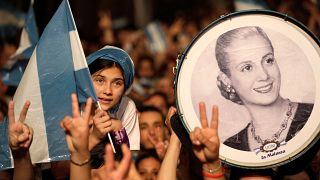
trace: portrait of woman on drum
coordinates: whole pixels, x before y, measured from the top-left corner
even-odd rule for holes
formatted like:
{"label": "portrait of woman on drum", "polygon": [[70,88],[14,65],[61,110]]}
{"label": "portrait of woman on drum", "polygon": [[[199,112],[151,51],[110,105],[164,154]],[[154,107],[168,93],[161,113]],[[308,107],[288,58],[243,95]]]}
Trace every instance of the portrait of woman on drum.
{"label": "portrait of woman on drum", "polygon": [[[255,151],[257,148],[263,151],[273,150],[294,137],[303,127],[306,123],[313,109],[313,104],[309,103],[294,102],[280,94],[281,84],[281,74],[274,51],[272,42],[262,28],[255,26],[247,26],[230,30],[220,35],[217,40],[215,48],[215,55],[220,72],[217,78],[217,86],[221,94],[224,98],[244,107],[248,112],[250,118],[245,128],[228,138],[223,142],[226,146],[243,151]],[[242,121],[239,116],[237,121]]]}

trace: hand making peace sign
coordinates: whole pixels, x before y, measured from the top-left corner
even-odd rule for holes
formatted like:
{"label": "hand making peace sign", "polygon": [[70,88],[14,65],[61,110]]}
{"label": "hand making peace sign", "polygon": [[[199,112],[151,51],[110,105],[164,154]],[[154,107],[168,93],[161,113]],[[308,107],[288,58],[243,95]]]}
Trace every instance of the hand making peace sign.
{"label": "hand making peace sign", "polygon": [[190,138],[193,145],[193,149],[194,153],[197,157],[202,163],[210,163],[219,160],[219,153],[220,141],[218,135],[218,107],[213,105],[212,109],[212,113],[211,124],[209,128],[207,118],[205,105],[202,101],[199,105],[200,113],[200,119],[202,127],[202,128],[197,127],[193,130],[195,131],[190,132]]}
{"label": "hand making peace sign", "polygon": [[9,105],[8,113],[9,123],[8,128],[9,144],[11,149],[14,154],[15,152],[22,153],[26,153],[29,149],[31,145],[33,137],[33,129],[24,123],[25,121],[28,109],[30,106],[30,101],[26,101],[20,113],[20,115],[18,121],[15,120],[14,111],[14,102],[10,100]]}
{"label": "hand making peace sign", "polygon": [[91,109],[92,103],[92,99],[88,97],[84,111],[82,115],[80,113],[77,96],[73,93],[71,97],[72,99],[72,109],[73,117],[67,116],[60,122],[60,126],[65,130],[68,148],[71,154],[78,153],[83,155],[88,153],[89,125],[89,120]]}

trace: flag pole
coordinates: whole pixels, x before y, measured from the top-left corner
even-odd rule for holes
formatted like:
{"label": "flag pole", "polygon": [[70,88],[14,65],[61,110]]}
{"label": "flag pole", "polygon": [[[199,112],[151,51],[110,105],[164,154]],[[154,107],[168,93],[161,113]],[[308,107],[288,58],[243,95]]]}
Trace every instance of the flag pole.
{"label": "flag pole", "polygon": [[[112,147],[114,153],[116,153],[111,137],[110,133],[108,132],[107,134]],[[73,17],[73,16],[70,5],[68,0],[67,1],[68,9],[71,11],[69,11],[72,17]],[[75,18],[70,18],[72,19],[72,23],[73,23],[75,29],[77,29],[74,19]],[[98,100],[97,103],[98,107],[101,111],[102,109]],[[80,39],[78,37],[77,40],[80,45],[81,45]],[[82,50],[81,52],[83,56],[84,57],[85,57],[84,53]]]}
{"label": "flag pole", "polygon": [[[112,148],[114,153],[116,153],[116,152],[111,136],[109,131],[107,134],[107,135],[111,144]],[[97,101],[97,103],[99,110],[103,110],[102,109],[100,105],[99,101]]]}

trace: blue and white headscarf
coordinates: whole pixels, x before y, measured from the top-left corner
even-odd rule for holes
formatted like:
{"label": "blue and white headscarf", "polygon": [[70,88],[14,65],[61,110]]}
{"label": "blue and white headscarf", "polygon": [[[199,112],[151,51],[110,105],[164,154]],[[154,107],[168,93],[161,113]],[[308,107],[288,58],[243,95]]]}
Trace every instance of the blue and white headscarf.
{"label": "blue and white headscarf", "polygon": [[[133,82],[134,78],[134,65],[132,60],[128,54],[123,50],[119,48],[112,46],[106,46],[101,49],[91,54],[87,57],[87,61],[88,65],[89,65],[98,59],[104,59],[110,61],[116,62],[120,65],[122,69],[124,74],[125,90],[123,96],[129,90]],[[110,110],[111,113],[117,112],[118,108],[120,104],[121,100],[120,100],[117,105]]]}

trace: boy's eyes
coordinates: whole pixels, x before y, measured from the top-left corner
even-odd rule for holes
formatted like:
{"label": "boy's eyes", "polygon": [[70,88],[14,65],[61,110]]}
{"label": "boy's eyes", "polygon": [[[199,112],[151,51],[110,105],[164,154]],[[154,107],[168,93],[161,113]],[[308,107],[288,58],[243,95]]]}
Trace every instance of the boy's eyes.
{"label": "boy's eyes", "polygon": [[144,129],[148,127],[145,125],[140,125],[140,129]]}

